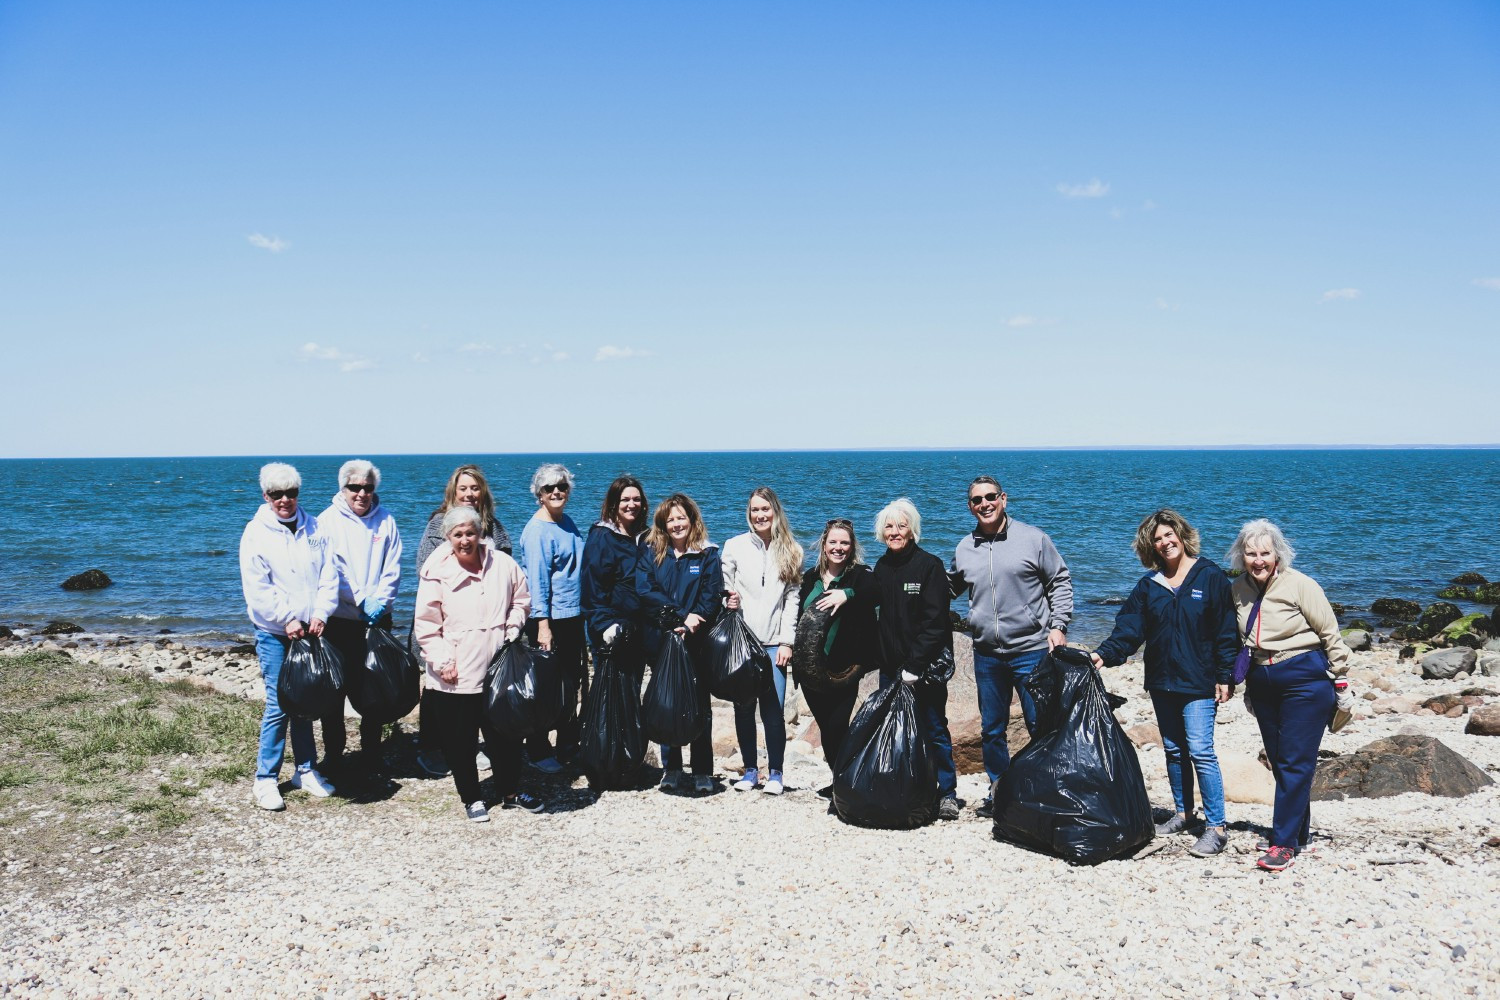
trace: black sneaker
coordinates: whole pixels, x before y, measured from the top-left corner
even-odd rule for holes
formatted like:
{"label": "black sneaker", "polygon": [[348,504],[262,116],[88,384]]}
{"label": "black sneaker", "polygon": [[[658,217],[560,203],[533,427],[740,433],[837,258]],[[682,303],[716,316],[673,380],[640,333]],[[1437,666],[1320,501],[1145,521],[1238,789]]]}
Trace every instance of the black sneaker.
{"label": "black sneaker", "polygon": [[1291,867],[1295,858],[1295,852],[1292,848],[1286,847],[1272,846],[1256,862],[1257,867],[1270,872],[1279,872]]}
{"label": "black sneaker", "polygon": [[992,818],[994,809],[992,797],[986,796],[976,808],[976,814],[981,817],[988,818]]}
{"label": "black sneaker", "polygon": [[518,808],[534,814],[543,812],[547,806],[543,800],[526,792],[520,792],[514,795],[505,797],[502,804],[502,809],[511,809]]}
{"label": "black sneaker", "polygon": [[939,804],[938,813],[938,818],[944,820],[957,820],[960,816],[960,808],[957,800],[955,796],[950,794],[944,797]]}

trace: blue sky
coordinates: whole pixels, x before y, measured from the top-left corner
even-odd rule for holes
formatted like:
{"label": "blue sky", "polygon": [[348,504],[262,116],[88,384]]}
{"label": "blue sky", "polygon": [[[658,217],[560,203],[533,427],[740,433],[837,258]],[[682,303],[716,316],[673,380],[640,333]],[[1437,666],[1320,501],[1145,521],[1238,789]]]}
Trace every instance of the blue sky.
{"label": "blue sky", "polygon": [[526,452],[765,448],[1500,443],[1493,385],[1500,349],[1500,6],[1491,2],[1210,5],[927,3],[212,4],[0,3],[0,322],[8,377],[0,397],[0,456]]}

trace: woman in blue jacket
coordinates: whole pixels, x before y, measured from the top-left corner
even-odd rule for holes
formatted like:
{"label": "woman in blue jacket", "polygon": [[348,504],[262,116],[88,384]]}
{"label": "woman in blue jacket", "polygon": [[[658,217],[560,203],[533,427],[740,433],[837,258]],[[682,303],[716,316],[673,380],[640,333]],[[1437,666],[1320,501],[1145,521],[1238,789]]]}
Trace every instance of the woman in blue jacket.
{"label": "woman in blue jacket", "polygon": [[[1134,544],[1135,552],[1147,570],[1119,611],[1113,631],[1092,656],[1096,666],[1118,666],[1145,644],[1145,687],[1151,696],[1161,734],[1175,806],[1174,815],[1156,828],[1158,834],[1174,834],[1190,826],[1193,807],[1193,775],[1196,771],[1204,806],[1205,829],[1190,851],[1201,858],[1220,854],[1227,845],[1223,783],[1213,743],[1216,707],[1233,696],[1232,672],[1238,646],[1235,606],[1227,574],[1210,560],[1199,558],[1199,535],[1178,513],[1162,508],[1140,523]],[[1184,768],[1183,746],[1193,769]]]}
{"label": "woman in blue jacket", "polygon": [[[701,795],[712,791],[714,763],[708,689],[699,665],[701,641],[717,615],[723,589],[722,563],[718,547],[709,542],[700,510],[691,498],[681,493],[669,496],[656,508],[652,527],[642,544],[636,580],[647,657],[655,664],[669,629],[682,635],[698,675],[701,706],[708,719],[701,734],[690,744],[695,791]],[[662,791],[676,791],[682,786],[682,747],[661,747],[664,772]]]}
{"label": "woman in blue jacket", "polygon": [[[592,526],[585,541],[580,579],[580,599],[589,646],[597,653],[619,641],[628,642],[633,652],[639,645],[632,635],[639,603],[636,591],[636,570],[640,552],[640,540],[645,528],[646,496],[641,481],[627,474],[616,478],[607,489],[602,506],[600,520]],[[623,663],[637,669],[643,664],[637,653],[624,656]],[[616,656],[628,651],[616,648]]]}

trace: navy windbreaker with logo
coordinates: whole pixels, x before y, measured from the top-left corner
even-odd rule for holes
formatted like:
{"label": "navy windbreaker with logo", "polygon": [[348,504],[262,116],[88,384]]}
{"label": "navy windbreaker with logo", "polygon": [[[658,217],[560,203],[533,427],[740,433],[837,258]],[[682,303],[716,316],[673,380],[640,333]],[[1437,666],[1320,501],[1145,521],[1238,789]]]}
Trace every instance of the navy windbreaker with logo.
{"label": "navy windbreaker with logo", "polygon": [[1213,697],[1215,684],[1231,684],[1233,664],[1239,648],[1236,612],[1229,579],[1222,569],[1208,559],[1199,558],[1175,593],[1163,581],[1160,573],[1148,573],[1142,577],[1118,613],[1112,634],[1095,650],[1107,666],[1118,666],[1145,644],[1145,689],[1199,697]]}

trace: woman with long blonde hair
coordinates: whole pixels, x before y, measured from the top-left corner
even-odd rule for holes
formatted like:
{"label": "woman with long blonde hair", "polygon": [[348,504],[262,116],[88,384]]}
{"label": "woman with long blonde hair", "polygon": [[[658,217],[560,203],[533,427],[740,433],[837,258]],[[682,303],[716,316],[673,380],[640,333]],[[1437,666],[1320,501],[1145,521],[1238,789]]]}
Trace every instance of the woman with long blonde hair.
{"label": "woman with long blonde hair", "polygon": [[722,556],[726,608],[741,611],[750,630],[765,647],[773,663],[773,685],[761,693],[756,702],[735,703],[737,733],[744,769],[741,779],[732,786],[740,792],[760,787],[755,712],[758,701],[768,755],[768,776],[763,788],[767,794],[778,795],[784,791],[782,776],[786,736],[783,708],[785,699],[787,667],[791,659],[797,616],[797,598],[802,579],[804,551],[792,534],[781,502],[772,488],[763,485],[753,490],[747,502],[746,517],[749,530],[726,541]]}

